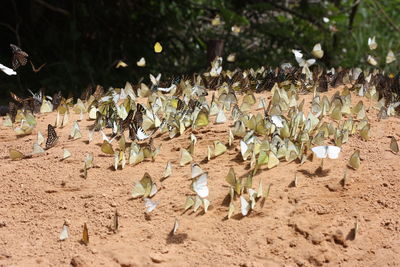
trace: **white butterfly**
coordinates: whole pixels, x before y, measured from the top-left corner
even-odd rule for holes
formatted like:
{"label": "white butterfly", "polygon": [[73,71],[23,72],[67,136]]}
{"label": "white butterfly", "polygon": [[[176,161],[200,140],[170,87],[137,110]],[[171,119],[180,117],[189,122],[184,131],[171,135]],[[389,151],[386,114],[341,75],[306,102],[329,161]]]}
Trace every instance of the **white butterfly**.
{"label": "white butterfly", "polygon": [[321,47],[321,45],[322,44],[318,43],[313,47],[312,54],[313,56],[317,58],[322,58],[324,54],[324,52]]}
{"label": "white butterfly", "polygon": [[174,226],[171,232],[172,235],[176,234],[177,231],[179,227],[179,222],[177,218],[176,217],[174,224]]}
{"label": "white butterfly", "polygon": [[242,196],[240,196],[241,210],[241,212],[243,216],[247,216],[248,212],[249,212],[251,207],[249,202]]}
{"label": "white butterfly", "polygon": [[318,147],[313,147],[312,150],[316,155],[319,158],[324,158],[337,159],[341,150],[341,148],[336,146],[316,146]]}
{"label": "white butterfly", "polygon": [[201,168],[197,163],[192,163],[191,168],[191,174],[192,172],[191,178],[193,179],[199,176],[205,172],[201,169]]}
{"label": "white butterfly", "polygon": [[150,199],[148,198],[144,198],[145,204],[146,212],[149,213],[154,210],[157,206],[158,204]]}
{"label": "white butterfly", "polygon": [[142,128],[143,127],[138,127],[136,130],[136,136],[137,140],[141,141],[146,139],[149,138],[149,135],[146,134]]}
{"label": "white butterfly", "polygon": [[161,73],[160,73],[156,76],[158,77],[154,77],[151,73],[149,76],[150,76],[150,79],[153,85],[157,86],[158,85],[161,78]]}
{"label": "white butterfly", "polygon": [[368,45],[370,49],[371,50],[372,50],[376,49],[378,45],[377,44],[375,40],[375,36],[371,38],[369,36],[368,41]]}
{"label": "white butterfly", "polygon": [[64,224],[61,231],[59,238],[62,241],[66,240],[69,236],[69,228],[67,224],[65,222]]}
{"label": "white butterfly", "polygon": [[1,70],[8,75],[16,75],[17,73],[13,70],[1,64],[0,65],[0,70]]}
{"label": "white butterfly", "polygon": [[165,179],[169,177],[172,173],[172,165],[170,161],[168,161],[163,174],[162,179]]}
{"label": "white butterfly", "polygon": [[71,152],[69,150],[65,149],[63,151],[63,159],[65,159],[71,156]]}
{"label": "white butterfly", "polygon": [[212,66],[210,72],[210,76],[213,77],[219,76],[222,70],[222,61],[223,61],[222,57],[217,57],[211,64]]}
{"label": "white butterfly", "polygon": [[40,154],[45,152],[43,148],[37,143],[35,142],[33,145],[33,150],[32,154]]}
{"label": "white butterfly", "polygon": [[111,144],[112,142],[115,138],[115,137],[111,139],[108,138],[105,133],[101,130],[99,131],[101,132],[103,141],[106,141]]}
{"label": "white butterfly", "polygon": [[378,63],[374,57],[370,55],[368,55],[367,62],[372,65],[375,66],[378,64]]}
{"label": "white butterfly", "polygon": [[158,87],[157,90],[159,90],[159,91],[168,93],[169,92],[172,90],[176,89],[177,86],[174,84],[173,84],[169,87],[164,88],[162,87]]}
{"label": "white butterfly", "polygon": [[396,58],[394,52],[391,50],[389,50],[387,55],[386,58],[386,63],[389,64],[396,60]]}
{"label": "white butterfly", "polygon": [[204,173],[198,178],[193,182],[192,186],[193,190],[197,193],[199,197],[204,198],[208,197],[209,191],[207,184],[208,172]]}
{"label": "white butterfly", "polygon": [[220,109],[216,117],[216,119],[215,123],[217,124],[221,124],[226,122],[226,120],[227,120],[224,112],[223,109]]}
{"label": "white butterfly", "polygon": [[37,137],[37,141],[38,145],[41,145],[45,140],[41,132],[39,131],[38,130]]}
{"label": "white butterfly", "polygon": [[146,64],[145,58],[143,57],[141,58],[140,59],[140,60],[136,62],[137,66],[142,67],[144,67]]}
{"label": "white butterfly", "polygon": [[242,140],[240,140],[240,148],[243,159],[244,157],[244,156],[248,149],[248,145]]}
{"label": "white butterfly", "polygon": [[305,60],[303,59],[303,55],[301,51],[299,50],[294,50],[293,48],[292,52],[295,56],[295,58],[298,63],[300,67],[308,67],[314,64],[316,61],[315,59],[311,59]]}
{"label": "white butterfly", "polygon": [[283,120],[280,116],[276,115],[272,115],[271,118],[272,123],[275,124],[276,127],[278,128],[282,128],[283,126]]}

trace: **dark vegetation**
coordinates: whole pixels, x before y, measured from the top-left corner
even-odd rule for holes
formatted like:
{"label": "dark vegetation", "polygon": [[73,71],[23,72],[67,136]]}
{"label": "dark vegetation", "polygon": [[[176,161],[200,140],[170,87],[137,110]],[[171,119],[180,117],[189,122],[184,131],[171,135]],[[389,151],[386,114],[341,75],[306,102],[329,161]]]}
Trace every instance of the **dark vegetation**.
{"label": "dark vegetation", "polygon": [[[42,63],[47,63],[38,73],[33,72],[30,63],[18,69],[18,76],[10,76],[0,73],[0,99],[3,104],[9,101],[9,91],[14,92],[22,96],[28,96],[27,88],[36,91],[43,87],[48,95],[61,89],[65,96],[71,93],[78,96],[83,89],[90,85],[123,86],[127,80],[136,83],[142,78],[148,83],[148,74],[161,72],[164,78],[204,71],[209,65],[209,60],[216,55],[224,56],[224,69],[276,66],[283,62],[295,62],[291,49],[302,49],[306,59],[312,57],[310,53],[315,43],[321,43],[326,55],[317,63],[325,67],[371,67],[366,60],[369,53],[378,59],[377,68],[394,73],[398,73],[399,59],[390,65],[385,64],[385,56],[390,48],[398,56],[400,49],[400,6],[396,0],[333,0],[329,1],[309,0],[253,0],[245,1],[223,0],[118,0],[114,1],[28,0],[2,0],[0,4],[0,63],[11,67],[11,55],[10,43],[16,44],[29,54],[29,58],[37,69]],[[378,49],[370,51],[367,43],[368,37],[376,36]],[[164,48],[161,54],[154,53],[153,46],[158,40]],[[226,63],[226,55],[236,52],[236,62]],[[146,67],[140,68],[135,63],[142,57],[146,58]],[[116,69],[115,65],[120,60],[126,62],[129,67]],[[221,24],[213,27],[211,20],[220,15]],[[238,34],[231,30],[234,25],[242,30]]]}

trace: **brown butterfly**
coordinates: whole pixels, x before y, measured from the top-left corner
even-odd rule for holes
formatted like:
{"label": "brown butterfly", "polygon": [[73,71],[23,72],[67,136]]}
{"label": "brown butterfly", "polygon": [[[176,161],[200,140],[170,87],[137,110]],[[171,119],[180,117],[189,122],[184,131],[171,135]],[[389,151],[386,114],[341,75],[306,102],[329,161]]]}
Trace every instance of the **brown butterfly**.
{"label": "brown butterfly", "polygon": [[86,245],[88,245],[89,241],[89,236],[88,229],[86,223],[84,223],[83,230],[83,234],[81,242],[82,243]]}
{"label": "brown butterfly", "polygon": [[48,137],[46,143],[46,149],[47,149],[51,148],[55,146],[58,140],[58,137],[56,132],[54,128],[51,124],[48,124]]}
{"label": "brown butterfly", "polygon": [[23,102],[29,99],[30,98],[24,99],[23,99],[19,97],[15,94],[11,92],[10,93],[11,97],[17,102],[22,104]]}
{"label": "brown butterfly", "polygon": [[40,71],[46,64],[47,63],[44,63],[37,68],[35,68],[34,63],[33,65],[32,61],[30,61],[31,66],[33,71],[36,73]]}
{"label": "brown butterfly", "polygon": [[114,232],[118,232],[117,231],[119,227],[119,219],[118,221],[119,215],[117,210],[115,210],[113,222],[113,227],[112,227]]}
{"label": "brown butterfly", "polygon": [[197,100],[190,99],[188,104],[189,108],[193,111],[192,112],[194,111],[196,107],[200,109],[202,108],[202,104]]}
{"label": "brown butterfly", "polygon": [[27,61],[28,54],[20,49],[18,46],[11,44],[10,44],[13,54],[12,64],[13,70],[16,70],[18,67],[26,65]]}
{"label": "brown butterfly", "polygon": [[143,121],[143,113],[137,110],[135,113],[135,115],[134,115],[132,123],[136,126],[137,126],[137,127],[142,125]]}
{"label": "brown butterfly", "polygon": [[128,128],[130,123],[131,123],[133,116],[134,111],[131,109],[128,114],[128,116],[124,119],[126,120],[121,121],[121,132],[123,132]]}
{"label": "brown butterfly", "polygon": [[62,99],[62,94],[60,90],[59,92],[54,94],[52,100],[53,108],[54,110],[57,109],[60,104]]}
{"label": "brown butterfly", "polygon": [[102,86],[98,85],[97,84],[96,89],[93,95],[97,101],[98,100],[104,95],[104,88]]}
{"label": "brown butterfly", "polygon": [[16,105],[12,102],[9,102],[9,112],[10,118],[13,123],[15,122],[15,120],[17,113],[17,109]]}
{"label": "brown butterfly", "polygon": [[177,102],[178,102],[177,105],[177,110],[181,110],[185,107],[185,103],[180,99],[178,97]]}

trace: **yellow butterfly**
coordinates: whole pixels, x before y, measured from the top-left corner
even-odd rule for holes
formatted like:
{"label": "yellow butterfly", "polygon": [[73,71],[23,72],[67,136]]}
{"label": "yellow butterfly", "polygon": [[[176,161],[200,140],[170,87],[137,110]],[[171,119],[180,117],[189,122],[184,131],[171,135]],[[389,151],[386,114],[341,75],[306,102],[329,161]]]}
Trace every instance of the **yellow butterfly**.
{"label": "yellow butterfly", "polygon": [[157,53],[161,53],[163,49],[162,45],[158,42],[157,41],[154,45],[154,52]]}

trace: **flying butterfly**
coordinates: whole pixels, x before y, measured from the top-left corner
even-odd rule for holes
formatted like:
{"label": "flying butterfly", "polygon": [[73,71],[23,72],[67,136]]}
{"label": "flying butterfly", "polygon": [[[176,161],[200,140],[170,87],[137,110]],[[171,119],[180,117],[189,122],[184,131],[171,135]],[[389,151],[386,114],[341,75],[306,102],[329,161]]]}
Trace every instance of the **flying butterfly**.
{"label": "flying butterfly", "polygon": [[48,63],[44,63],[37,68],[35,67],[32,61],[30,61],[31,66],[33,71],[36,73],[37,73]]}
{"label": "flying butterfly", "polygon": [[58,137],[56,132],[54,128],[51,124],[48,124],[48,137],[46,141],[46,150],[51,148],[55,146],[58,140]]}
{"label": "flying butterfly", "polygon": [[13,54],[12,64],[13,70],[16,70],[18,67],[26,65],[27,61],[28,54],[27,53],[23,51],[17,46],[13,44],[10,44]]}

